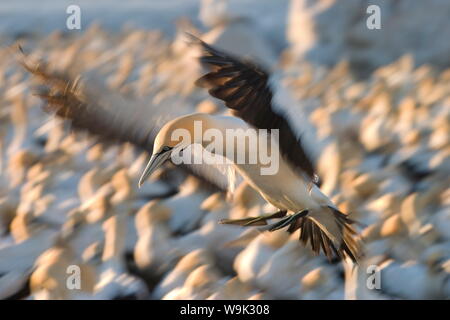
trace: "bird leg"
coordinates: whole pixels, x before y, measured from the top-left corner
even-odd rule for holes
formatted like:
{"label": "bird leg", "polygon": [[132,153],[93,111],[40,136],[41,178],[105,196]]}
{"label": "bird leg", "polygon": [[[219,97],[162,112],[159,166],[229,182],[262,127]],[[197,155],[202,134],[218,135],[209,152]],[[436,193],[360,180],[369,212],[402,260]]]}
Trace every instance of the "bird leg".
{"label": "bird leg", "polygon": [[303,218],[304,217],[308,214],[308,210],[306,209],[301,211],[287,217],[273,224],[269,225],[267,230],[271,232],[285,227],[291,224],[296,222],[299,218]]}
{"label": "bird leg", "polygon": [[251,217],[240,219],[226,219],[220,220],[220,222],[218,223],[225,224],[231,224],[245,226],[250,226],[267,225],[267,220],[275,218],[280,218],[285,216],[287,212],[288,211],[282,210],[278,211],[278,212],[257,217]]}

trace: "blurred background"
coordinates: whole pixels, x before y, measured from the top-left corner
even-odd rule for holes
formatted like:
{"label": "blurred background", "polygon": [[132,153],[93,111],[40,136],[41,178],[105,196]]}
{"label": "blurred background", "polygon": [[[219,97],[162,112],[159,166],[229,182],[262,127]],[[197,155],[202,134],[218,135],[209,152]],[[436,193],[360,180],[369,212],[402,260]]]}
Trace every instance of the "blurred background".
{"label": "blurred background", "polygon": [[[443,0],[346,0],[175,0],[93,1],[20,0],[0,3],[0,299],[450,299],[450,20],[450,2]],[[359,231],[365,246],[365,255],[357,269],[312,253],[298,242],[298,232],[291,235],[283,231],[246,238],[246,228],[218,224],[219,219],[255,216],[270,212],[269,206],[243,181],[232,197],[219,187],[183,168],[168,164],[139,190],[136,183],[147,159],[156,129],[175,116],[194,112],[227,113],[226,107],[193,84],[202,72],[196,61],[199,52],[187,43],[183,32],[189,32],[222,49],[255,60],[276,75],[285,92],[292,124],[312,142],[314,159],[323,190],[341,210],[362,223]],[[35,93],[65,97],[62,103],[71,111],[54,114]]]}

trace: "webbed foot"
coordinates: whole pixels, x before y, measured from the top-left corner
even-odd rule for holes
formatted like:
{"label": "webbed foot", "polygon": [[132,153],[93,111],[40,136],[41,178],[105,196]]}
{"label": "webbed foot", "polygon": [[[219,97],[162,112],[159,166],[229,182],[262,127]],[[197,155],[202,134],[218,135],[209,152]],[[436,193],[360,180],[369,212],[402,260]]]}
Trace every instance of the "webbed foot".
{"label": "webbed foot", "polygon": [[[272,232],[273,231],[278,230],[287,226],[295,224],[298,220],[299,219],[304,217],[308,214],[308,210],[306,209],[291,215],[273,224],[269,225],[267,230]],[[291,228],[292,227],[288,228],[291,229]]]}
{"label": "webbed foot", "polygon": [[261,216],[257,217],[251,217],[240,219],[224,219],[219,221],[219,223],[224,224],[229,224],[245,226],[256,226],[267,225],[267,220],[275,218],[281,218],[285,216],[287,212],[288,211],[282,211],[282,210],[275,213]]}

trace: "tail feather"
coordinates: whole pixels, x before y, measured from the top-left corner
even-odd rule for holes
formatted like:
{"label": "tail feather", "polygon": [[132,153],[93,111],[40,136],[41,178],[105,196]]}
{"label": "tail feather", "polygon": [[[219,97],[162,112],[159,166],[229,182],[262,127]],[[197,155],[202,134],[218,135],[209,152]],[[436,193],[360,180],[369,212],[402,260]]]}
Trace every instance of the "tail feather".
{"label": "tail feather", "polygon": [[[331,207],[327,207],[327,212],[330,208],[333,220],[326,223],[317,223],[317,220],[308,216],[301,218],[291,225],[287,231],[291,233],[300,228],[300,234],[299,239],[304,245],[308,245],[309,242],[315,254],[319,254],[321,249],[330,261],[334,257],[344,259],[346,254],[356,264],[361,256],[361,247],[356,236],[356,232],[353,226],[352,226],[355,222],[346,215],[336,209]],[[334,230],[325,230],[327,225],[331,224],[335,224],[337,228],[329,228]],[[329,236],[331,234],[334,239]]]}

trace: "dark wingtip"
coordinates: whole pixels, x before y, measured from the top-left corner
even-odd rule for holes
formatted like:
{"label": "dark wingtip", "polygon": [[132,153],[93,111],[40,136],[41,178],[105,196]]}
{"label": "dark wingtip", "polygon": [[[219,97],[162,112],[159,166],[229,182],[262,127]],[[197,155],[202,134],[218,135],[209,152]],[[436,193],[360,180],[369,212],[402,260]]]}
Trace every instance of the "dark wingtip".
{"label": "dark wingtip", "polygon": [[198,37],[189,32],[184,32],[185,37],[186,35],[186,40],[187,44],[191,46],[193,45],[204,44],[204,42]]}
{"label": "dark wingtip", "polygon": [[16,45],[18,46],[18,50],[20,51],[22,55],[26,56],[25,52],[20,44]]}
{"label": "dark wingtip", "polygon": [[359,240],[354,238],[356,232],[351,225],[355,222],[347,217],[345,214],[332,207],[329,207],[332,211],[338,224],[342,226],[343,230],[342,238],[339,244],[333,242],[312,219],[305,218],[300,227],[300,234],[299,239],[305,246],[309,242],[315,254],[319,254],[321,248],[330,263],[333,259],[344,260],[348,257],[358,266],[358,260],[362,258],[363,256]]}

